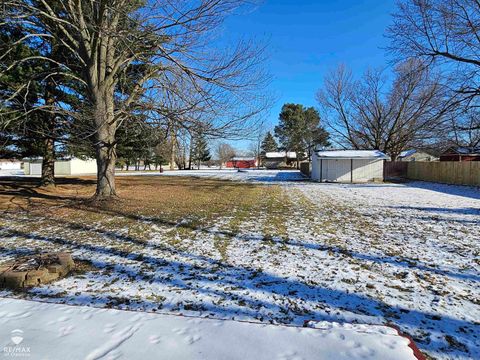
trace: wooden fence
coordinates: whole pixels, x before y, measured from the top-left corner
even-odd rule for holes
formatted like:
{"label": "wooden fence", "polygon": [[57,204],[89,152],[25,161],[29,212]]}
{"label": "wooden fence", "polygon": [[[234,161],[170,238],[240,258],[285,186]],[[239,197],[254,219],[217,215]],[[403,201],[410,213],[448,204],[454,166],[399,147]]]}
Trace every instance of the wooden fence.
{"label": "wooden fence", "polygon": [[473,161],[457,162],[449,161],[443,162],[408,162],[407,177],[408,179],[419,180],[452,184],[467,185],[480,186],[480,161]]}
{"label": "wooden fence", "polygon": [[389,161],[385,161],[384,164],[384,179],[389,180],[393,180],[398,179],[407,178],[408,162],[404,162],[396,161],[398,162]]}

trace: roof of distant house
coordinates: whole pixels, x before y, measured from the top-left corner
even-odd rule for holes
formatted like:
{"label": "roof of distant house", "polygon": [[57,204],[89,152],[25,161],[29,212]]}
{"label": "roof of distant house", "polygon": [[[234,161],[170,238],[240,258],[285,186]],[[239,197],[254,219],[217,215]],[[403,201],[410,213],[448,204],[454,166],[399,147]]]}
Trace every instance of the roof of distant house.
{"label": "roof of distant house", "polygon": [[342,159],[389,159],[389,156],[378,150],[327,150],[323,151],[317,151],[317,155],[319,158]]}
{"label": "roof of distant house", "polygon": [[6,163],[7,162],[15,163],[20,162],[22,161],[15,159],[4,159],[0,158],[0,162]]}
{"label": "roof of distant house", "polygon": [[286,157],[290,159],[296,159],[297,157],[296,152],[288,152],[282,151],[280,152],[267,152],[265,155],[265,157],[269,159],[276,158],[284,158]]}
{"label": "roof of distant house", "polygon": [[406,150],[401,152],[398,157],[401,158],[402,158],[414,155],[414,154],[418,152],[417,151],[416,149],[409,149],[411,150]]}
{"label": "roof of distant house", "polygon": [[247,157],[238,156],[231,158],[230,162],[231,161],[255,161],[255,158],[253,157]]}
{"label": "roof of distant house", "polygon": [[480,147],[451,147],[444,153],[454,153],[464,155],[475,155],[480,154]]}
{"label": "roof of distant house", "polygon": [[434,158],[436,157],[429,152],[427,152],[422,150],[414,149],[410,149],[408,150],[402,151],[398,156],[399,159],[406,158],[416,155],[419,156],[423,155],[425,156],[429,156],[430,158]]}

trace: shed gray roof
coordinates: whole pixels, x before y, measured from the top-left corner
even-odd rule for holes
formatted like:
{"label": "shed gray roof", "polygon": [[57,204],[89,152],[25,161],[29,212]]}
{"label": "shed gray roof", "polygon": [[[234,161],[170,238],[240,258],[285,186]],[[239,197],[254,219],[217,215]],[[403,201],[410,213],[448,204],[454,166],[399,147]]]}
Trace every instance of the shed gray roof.
{"label": "shed gray roof", "polygon": [[324,151],[319,151],[316,153],[319,158],[334,159],[379,159],[377,160],[384,159],[389,159],[389,156],[378,150],[326,150]]}

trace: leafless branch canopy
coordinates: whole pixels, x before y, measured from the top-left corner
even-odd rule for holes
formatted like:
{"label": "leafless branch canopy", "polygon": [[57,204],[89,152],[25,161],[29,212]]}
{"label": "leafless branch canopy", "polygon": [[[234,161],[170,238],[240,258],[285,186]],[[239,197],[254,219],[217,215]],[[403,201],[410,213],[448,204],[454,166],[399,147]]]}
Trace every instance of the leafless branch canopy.
{"label": "leafless branch canopy", "polygon": [[450,109],[450,104],[445,99],[445,88],[438,82],[438,77],[432,74],[421,62],[412,60],[399,64],[395,69],[395,77],[391,87],[382,70],[370,70],[365,73],[361,80],[355,80],[348,69],[343,65],[326,76],[323,88],[318,92],[317,97],[323,111],[323,117],[336,139],[337,143],[345,147],[352,147],[356,149],[376,149],[384,151],[394,158],[409,146],[417,146],[434,139],[445,120],[445,116]]}
{"label": "leafless branch canopy", "polygon": [[[85,116],[95,118],[95,112],[101,111],[112,114],[105,120],[119,125],[141,112],[148,121],[165,124],[168,117],[176,118],[181,126],[194,130],[200,126],[213,135],[221,136],[236,135],[240,127],[245,127],[269,105],[267,96],[262,92],[268,80],[261,68],[263,48],[250,41],[241,41],[230,47],[222,45],[219,35],[224,19],[247,5],[247,0],[210,0],[192,1],[154,0],[142,1],[120,0],[74,0],[58,1],[36,0],[4,0],[2,4],[2,19],[10,24],[17,24],[25,30],[25,36],[17,42],[47,41],[53,39],[71,54],[70,62],[61,62],[45,55],[36,59],[53,63],[56,76],[63,75],[74,79],[85,87],[85,108],[93,112]],[[104,104],[103,109],[98,109],[100,98],[104,99],[106,93],[115,93],[115,104]],[[0,69],[4,73],[30,59],[25,58]],[[15,93],[27,94],[30,83],[20,84]],[[98,120],[92,123],[92,131],[98,131],[103,125]],[[0,55],[0,63],[9,54],[10,49]]]}
{"label": "leafless branch canopy", "polygon": [[475,0],[403,0],[398,2],[393,24],[387,29],[387,35],[391,40],[390,50],[396,54],[399,59],[414,58],[422,58],[425,62],[435,66],[440,69],[447,85],[460,94],[465,101],[469,102],[474,97],[480,95],[480,85],[479,81],[480,69],[480,3]]}

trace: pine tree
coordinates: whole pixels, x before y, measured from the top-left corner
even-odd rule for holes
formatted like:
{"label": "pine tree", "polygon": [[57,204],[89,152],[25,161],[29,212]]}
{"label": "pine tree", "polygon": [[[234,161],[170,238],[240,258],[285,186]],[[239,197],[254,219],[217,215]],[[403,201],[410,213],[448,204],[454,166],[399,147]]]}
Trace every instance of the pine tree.
{"label": "pine tree", "polygon": [[303,159],[310,158],[311,153],[316,145],[327,146],[330,144],[328,140],[329,136],[328,132],[320,125],[320,116],[317,110],[311,107],[307,108],[300,104],[285,104],[282,108],[279,118],[279,125],[275,127],[275,135],[279,140],[281,149],[287,151],[292,151],[296,152],[298,161]]}
{"label": "pine tree", "polygon": [[199,170],[202,162],[210,161],[211,156],[207,141],[204,135],[200,133],[194,136],[192,140],[191,155],[191,160],[197,164]]}
{"label": "pine tree", "polygon": [[305,129],[305,118],[304,107],[300,104],[285,104],[282,108],[279,118],[279,124],[274,129],[276,137],[279,139],[281,149],[288,152],[296,152],[297,156],[297,165],[299,160],[303,158],[306,151],[306,146],[304,141]]}
{"label": "pine tree", "polygon": [[320,125],[320,116],[318,112],[315,108],[311,107],[304,110],[305,122],[305,126],[304,139],[309,160],[311,159],[311,155],[316,146],[327,147],[331,145],[330,140],[330,134],[325,128]]}
{"label": "pine tree", "polygon": [[128,123],[121,127],[117,133],[118,144],[116,149],[117,153],[118,165],[127,165],[127,169],[130,164],[135,164],[136,170],[139,170],[139,165],[142,160],[144,164],[144,171],[147,167],[151,170],[151,165],[165,162],[165,158],[161,158],[157,148],[165,142],[165,133],[153,124],[148,124],[141,121],[136,121]]}
{"label": "pine tree", "polygon": [[261,154],[264,155],[268,152],[274,152],[278,151],[278,145],[275,139],[269,130],[265,136],[261,144]]}
{"label": "pine tree", "polygon": [[[61,111],[61,107],[72,112],[77,108],[80,100],[73,95],[73,87],[79,87],[77,83],[70,78],[65,78],[58,75],[67,73],[66,67],[58,67],[59,62],[68,63],[71,59],[62,44],[51,37],[44,37],[35,41],[21,42],[28,35],[23,28],[16,23],[0,26],[0,54],[7,54],[2,57],[3,63],[3,69],[11,69],[0,74],[0,98],[5,99],[0,107],[0,126],[10,148],[15,150],[15,156],[39,156],[43,157],[41,179],[41,185],[51,185],[55,183],[54,176],[54,166],[57,148],[63,152],[66,142],[70,141],[71,123],[66,111]],[[61,2],[53,0],[48,3],[54,8],[61,6]],[[44,58],[50,58],[51,62],[44,62]],[[28,57],[29,61],[20,61]],[[23,88],[26,82],[29,87]]]}

